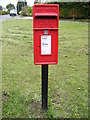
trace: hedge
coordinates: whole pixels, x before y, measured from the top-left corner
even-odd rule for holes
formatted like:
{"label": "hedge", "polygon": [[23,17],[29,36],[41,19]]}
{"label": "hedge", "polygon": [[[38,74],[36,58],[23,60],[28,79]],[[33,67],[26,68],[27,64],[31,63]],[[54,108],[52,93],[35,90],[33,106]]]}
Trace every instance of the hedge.
{"label": "hedge", "polygon": [[55,2],[48,2],[48,4],[59,4],[59,8],[60,18],[71,19],[69,18],[78,19],[83,19],[81,18],[85,19],[89,19],[90,17],[89,10],[90,12],[90,2],[57,2],[59,3]]}

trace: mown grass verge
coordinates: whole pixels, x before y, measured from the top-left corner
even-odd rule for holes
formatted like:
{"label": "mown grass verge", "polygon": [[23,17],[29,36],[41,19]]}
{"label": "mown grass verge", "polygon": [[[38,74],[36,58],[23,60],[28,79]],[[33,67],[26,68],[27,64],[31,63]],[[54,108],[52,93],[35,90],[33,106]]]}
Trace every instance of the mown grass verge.
{"label": "mown grass verge", "polygon": [[41,106],[41,68],[40,64],[39,66],[34,65],[33,56],[33,37],[32,24],[32,20],[11,20],[2,22],[2,23],[3,28],[2,29],[3,34],[2,41],[2,62],[3,60],[2,67],[3,74],[2,77],[3,77],[2,82],[2,93],[3,103],[2,112],[3,117],[12,117],[17,118],[15,117],[26,118],[24,117],[33,118],[44,118],[42,117],[49,118],[87,118],[88,116],[88,25],[87,23],[61,22],[60,25],[59,48],[59,54],[58,58],[59,60],[58,65],[49,65],[49,87],[48,85],[49,93],[49,108],[47,112],[42,111]]}

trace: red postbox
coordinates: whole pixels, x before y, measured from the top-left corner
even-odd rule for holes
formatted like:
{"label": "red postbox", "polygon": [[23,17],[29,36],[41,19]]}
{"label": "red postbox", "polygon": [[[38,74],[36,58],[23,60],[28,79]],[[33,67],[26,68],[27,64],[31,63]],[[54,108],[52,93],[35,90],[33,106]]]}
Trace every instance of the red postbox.
{"label": "red postbox", "polygon": [[59,5],[55,4],[35,4],[33,7],[33,31],[34,47],[34,64],[43,64],[41,65],[48,64],[57,64],[58,60],[58,41],[59,25]]}

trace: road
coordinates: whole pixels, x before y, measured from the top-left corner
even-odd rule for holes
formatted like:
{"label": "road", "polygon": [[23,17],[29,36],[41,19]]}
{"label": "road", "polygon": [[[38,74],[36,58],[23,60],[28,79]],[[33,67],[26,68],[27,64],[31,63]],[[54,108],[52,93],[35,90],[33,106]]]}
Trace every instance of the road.
{"label": "road", "polygon": [[[15,16],[13,17],[9,15],[0,15],[0,22],[7,20],[20,19],[26,19],[24,20],[28,19],[26,20],[32,20],[34,18],[32,17],[27,17]],[[74,22],[79,23],[80,21],[67,20],[58,20],[61,22]],[[86,21],[83,22],[88,24],[88,22],[84,22]]]}
{"label": "road", "polygon": [[17,16],[13,17],[9,15],[1,15],[0,18],[0,22],[7,20],[14,19],[20,19],[20,16]]}
{"label": "road", "polygon": [[7,20],[18,19],[33,19],[33,17],[26,17],[14,16],[13,17],[9,15],[1,15],[0,18],[0,22]]}

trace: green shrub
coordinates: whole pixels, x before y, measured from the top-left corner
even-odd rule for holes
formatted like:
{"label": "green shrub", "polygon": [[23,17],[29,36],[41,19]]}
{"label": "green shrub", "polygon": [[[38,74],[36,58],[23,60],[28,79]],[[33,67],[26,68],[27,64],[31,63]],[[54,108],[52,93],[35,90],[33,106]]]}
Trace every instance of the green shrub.
{"label": "green shrub", "polygon": [[29,12],[28,11],[24,6],[22,9],[21,16],[28,16]]}
{"label": "green shrub", "polygon": [[27,7],[27,8],[29,12],[29,16],[32,16],[33,15],[33,11],[32,7]]}
{"label": "green shrub", "polygon": [[26,6],[28,7],[23,7],[22,9],[21,16],[32,16],[33,15],[33,11],[32,7]]}
{"label": "green shrub", "polygon": [[5,11],[1,11],[2,16],[3,15],[5,15],[9,14],[8,10],[7,12]]}

